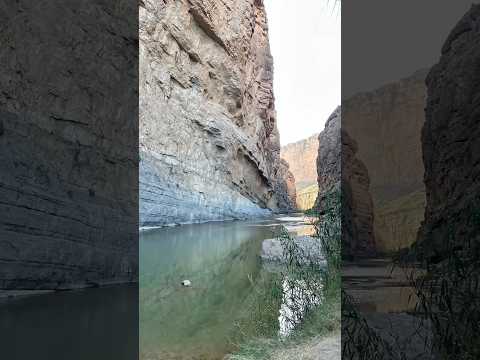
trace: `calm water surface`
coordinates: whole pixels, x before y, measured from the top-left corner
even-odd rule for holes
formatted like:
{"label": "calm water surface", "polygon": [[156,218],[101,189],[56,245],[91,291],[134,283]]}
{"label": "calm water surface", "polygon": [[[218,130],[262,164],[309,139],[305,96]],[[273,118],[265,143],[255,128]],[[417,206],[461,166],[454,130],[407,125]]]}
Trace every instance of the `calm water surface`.
{"label": "calm water surface", "polygon": [[34,296],[0,302],[0,358],[11,360],[48,360],[57,359],[80,360],[131,360],[138,359],[138,285],[127,285],[123,286],[81,290]]}
{"label": "calm water surface", "polygon": [[[278,235],[283,224],[289,226],[299,222],[300,218],[261,220],[200,224],[144,231],[140,235],[140,285],[80,290],[28,297],[0,302],[0,331],[1,359],[137,360],[140,343],[140,360],[221,359],[235,348],[236,341],[252,335],[260,320],[270,320],[273,333],[280,330],[279,319],[282,302],[266,303],[263,295],[258,292],[259,288],[268,290],[269,280],[278,280],[279,273],[265,269],[259,257],[263,240]],[[180,282],[185,279],[192,281],[192,287],[183,287]]]}
{"label": "calm water surface", "polygon": [[[251,311],[252,302],[256,308],[262,308],[262,297],[257,293],[255,284],[273,275],[263,269],[260,257],[261,245],[264,239],[272,238],[279,234],[281,227],[278,219],[269,221],[259,222],[243,221],[189,225],[172,228],[164,228],[142,232],[140,240],[140,359],[221,359],[233,348],[240,331],[238,325],[239,321],[248,326],[241,331],[249,331],[248,321],[255,322],[255,317],[245,313]],[[185,279],[192,281],[192,287],[183,287],[180,282]],[[275,315],[278,319],[279,305]]]}

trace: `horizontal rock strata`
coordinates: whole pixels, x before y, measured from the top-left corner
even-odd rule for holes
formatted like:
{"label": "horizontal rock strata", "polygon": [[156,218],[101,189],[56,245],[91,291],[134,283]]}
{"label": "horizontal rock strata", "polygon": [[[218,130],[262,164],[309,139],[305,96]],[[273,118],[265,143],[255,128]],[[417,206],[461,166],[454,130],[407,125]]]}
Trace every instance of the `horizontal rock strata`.
{"label": "horizontal rock strata", "polygon": [[138,108],[138,58],[137,3],[125,2],[121,7],[105,2],[67,2],[58,0],[35,2],[20,0],[0,8],[0,18],[3,24],[0,63],[0,178],[0,288],[55,289],[137,280],[138,268],[138,130],[137,126]]}
{"label": "horizontal rock strata", "polygon": [[288,181],[280,177],[288,174],[280,160],[280,150],[273,93],[273,63],[269,48],[266,15],[262,1],[252,0],[209,1],[205,0],[156,1],[144,0],[140,6],[140,221],[142,226],[206,221],[259,216],[290,208],[292,200],[288,196]]}

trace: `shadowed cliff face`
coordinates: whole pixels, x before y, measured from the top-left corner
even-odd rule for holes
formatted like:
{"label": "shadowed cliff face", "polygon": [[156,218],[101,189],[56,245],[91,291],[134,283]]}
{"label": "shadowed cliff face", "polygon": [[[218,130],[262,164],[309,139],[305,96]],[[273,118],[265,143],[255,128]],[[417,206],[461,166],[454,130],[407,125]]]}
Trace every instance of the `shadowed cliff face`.
{"label": "shadowed cliff face", "polygon": [[341,144],[341,109],[339,106],[332,114],[327,121],[324,129],[319,135],[319,144],[317,162],[317,168],[319,192],[316,202],[316,208],[321,207],[326,196],[333,191],[340,191],[341,169],[341,153],[342,149]]}
{"label": "shadowed cliff face", "polygon": [[326,122],[325,129],[319,134],[319,146],[317,162],[319,192],[315,206],[321,210],[327,203],[329,195],[335,191],[341,191],[342,201],[342,256],[372,256],[375,252],[375,239],[373,229],[373,208],[372,199],[369,192],[369,186],[370,182],[367,169],[363,163],[356,158],[358,147],[354,140],[342,129],[341,109],[339,106]]}
{"label": "shadowed cliff face", "polygon": [[136,3],[125,1],[111,6],[109,2],[71,1],[17,1],[0,8],[0,18],[3,24],[0,63],[0,180],[0,288],[55,288],[107,281],[130,281],[136,279],[138,264],[138,172],[136,155],[138,150],[137,119],[138,114],[137,17]]}
{"label": "shadowed cliff face", "polygon": [[247,0],[235,1],[182,0],[178,1],[144,1],[140,8],[140,208],[141,225],[177,223],[266,215],[272,210],[288,209],[290,205],[285,191],[287,187],[284,179],[278,178],[277,174],[284,174],[279,155],[280,150],[273,93],[273,63],[269,48],[266,16],[262,1]]}
{"label": "shadowed cliff face", "polygon": [[423,217],[425,202],[425,193],[423,181],[424,169],[420,137],[425,118],[424,110],[426,89],[424,83],[427,71],[419,71],[411,76],[373,91],[356,95],[343,102],[343,116],[342,127],[352,138],[357,143],[358,149],[357,157],[367,168],[370,180],[369,186],[374,208],[374,229],[377,248],[381,251],[392,251],[409,246],[414,242]]}
{"label": "shadowed cliff face", "polygon": [[373,227],[374,221],[374,215],[372,198],[369,191],[370,181],[368,171],[364,164],[356,158],[358,147],[354,140],[350,137],[346,131],[342,129],[341,133],[342,151],[342,183],[341,187],[342,195],[342,220],[343,224],[342,245],[342,255],[347,257],[356,256],[371,256],[375,254],[376,250],[375,236]]}
{"label": "shadowed cliff face", "polygon": [[480,14],[480,5],[474,5],[453,30],[444,44],[440,61],[432,69],[427,77],[428,96],[425,125],[422,133],[423,157],[425,164],[425,178],[427,205],[425,212],[425,219],[419,239],[424,242],[428,254],[441,255],[452,240],[461,248],[465,241],[475,245],[479,240],[478,225],[473,217],[479,210],[480,178]]}

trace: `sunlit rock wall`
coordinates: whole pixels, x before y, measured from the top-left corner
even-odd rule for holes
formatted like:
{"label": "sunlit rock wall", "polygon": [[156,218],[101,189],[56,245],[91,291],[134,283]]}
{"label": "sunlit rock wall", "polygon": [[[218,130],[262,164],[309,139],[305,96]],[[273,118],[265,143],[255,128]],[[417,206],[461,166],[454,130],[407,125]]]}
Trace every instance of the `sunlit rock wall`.
{"label": "sunlit rock wall", "polygon": [[294,143],[285,145],[281,149],[281,157],[287,161],[290,166],[290,170],[293,174],[296,180],[297,191],[317,183],[317,176],[316,161],[318,153],[318,133],[308,138]]}
{"label": "sunlit rock wall", "polygon": [[159,1],[147,0],[140,2],[140,221],[143,226],[261,216],[290,208],[285,180],[278,176],[286,172],[281,170],[279,139],[273,93],[273,62],[269,48],[267,22],[263,2],[256,0],[225,1],[199,0]]}

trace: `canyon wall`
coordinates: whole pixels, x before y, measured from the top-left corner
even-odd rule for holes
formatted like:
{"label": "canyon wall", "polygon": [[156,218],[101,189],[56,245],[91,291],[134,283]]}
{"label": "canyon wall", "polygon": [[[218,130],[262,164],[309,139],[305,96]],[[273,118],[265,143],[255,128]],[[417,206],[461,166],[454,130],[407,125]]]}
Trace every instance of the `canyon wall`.
{"label": "canyon wall", "polygon": [[53,289],[137,280],[138,268],[138,64],[138,42],[137,3],[123,0],[111,6],[109,2],[68,1],[58,0],[35,2],[21,0],[0,8],[0,18],[3,23],[0,62],[0,183],[0,288]]}
{"label": "canyon wall", "polygon": [[296,191],[296,203],[297,209],[302,210],[308,210],[313,208],[315,204],[318,194],[319,189],[317,184],[312,185],[307,187]]}
{"label": "canyon wall", "polygon": [[451,32],[444,45],[439,63],[433,67],[427,78],[428,93],[425,125],[422,132],[423,158],[425,165],[425,179],[427,204],[425,212],[425,221],[419,236],[430,256],[442,257],[450,245],[462,249],[466,243],[477,246],[480,234],[478,217],[480,205],[480,69],[478,65],[480,61],[480,5],[474,5]]}
{"label": "canyon wall", "polygon": [[319,144],[317,161],[318,183],[319,189],[315,207],[321,211],[328,203],[330,194],[336,192],[341,193],[342,209],[342,255],[346,257],[357,256],[372,256],[375,252],[375,237],[373,229],[373,205],[371,196],[369,192],[369,179],[368,172],[364,164],[356,158],[358,148],[356,142],[342,129],[342,108],[338,107],[327,121],[324,129],[319,136]]}
{"label": "canyon wall", "polygon": [[342,167],[342,182],[341,186],[342,196],[342,227],[343,231],[342,238],[342,255],[348,257],[371,256],[375,254],[377,246],[375,241],[374,224],[374,214],[372,197],[369,190],[370,182],[368,171],[366,167],[356,156],[358,149],[356,142],[350,137],[346,131],[342,129],[341,133],[342,151],[342,157],[341,161]]}
{"label": "canyon wall", "polygon": [[324,130],[319,134],[318,139],[319,143],[316,168],[317,168],[318,195],[316,200],[315,207],[321,209],[328,194],[335,192],[339,192],[341,187],[341,154],[342,150],[341,141],[341,109],[339,106],[331,115],[325,124]]}
{"label": "canyon wall", "polygon": [[296,207],[301,210],[311,209],[315,202],[318,191],[317,184],[317,178],[316,161],[318,153],[318,133],[308,138],[294,143],[285,145],[281,149],[281,158],[285,160],[290,166],[290,170],[295,178],[296,190]]}
{"label": "canyon wall", "polygon": [[285,145],[281,149],[281,157],[289,163],[290,169],[294,176],[296,181],[297,190],[300,190],[317,183],[316,161],[318,153],[318,138],[319,134],[316,134],[308,138],[294,143]]}
{"label": "canyon wall", "polygon": [[[261,0],[228,0],[224,1],[202,0],[159,1],[145,0],[140,3],[140,221],[143,226],[263,216],[275,211],[290,209],[293,201],[286,192],[292,179],[281,160],[273,92],[273,63],[269,48],[267,23],[265,9]],[[288,181],[279,175],[289,177]]]}
{"label": "canyon wall", "polygon": [[357,156],[364,164],[368,170],[370,181],[370,190],[374,206],[374,221],[375,239],[379,251],[393,251],[409,246],[414,242],[424,214],[425,200],[425,188],[423,182],[424,170],[420,135],[425,119],[424,109],[426,92],[425,83],[426,71],[421,70],[409,77],[369,92],[361,93],[343,101],[343,115],[342,128],[354,139],[358,146]]}

